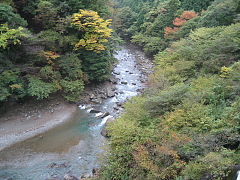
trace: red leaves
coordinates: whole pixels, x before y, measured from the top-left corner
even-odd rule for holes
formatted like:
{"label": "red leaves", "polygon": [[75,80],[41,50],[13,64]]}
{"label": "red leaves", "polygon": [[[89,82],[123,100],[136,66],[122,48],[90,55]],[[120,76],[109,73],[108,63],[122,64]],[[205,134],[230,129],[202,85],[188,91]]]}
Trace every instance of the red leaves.
{"label": "red leaves", "polygon": [[167,27],[164,29],[165,33],[165,34],[163,35],[168,36],[174,33],[180,29],[186,22],[188,20],[198,16],[198,14],[193,11],[184,11],[182,15],[180,15],[180,18],[175,18],[173,22],[173,26],[174,25],[178,27]]}

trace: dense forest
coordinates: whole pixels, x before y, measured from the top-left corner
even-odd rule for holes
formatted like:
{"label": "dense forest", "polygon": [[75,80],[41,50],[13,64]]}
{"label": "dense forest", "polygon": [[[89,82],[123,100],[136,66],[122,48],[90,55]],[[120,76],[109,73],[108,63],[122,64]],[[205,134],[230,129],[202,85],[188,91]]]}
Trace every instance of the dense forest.
{"label": "dense forest", "polygon": [[147,54],[154,56],[155,68],[149,82],[149,87],[142,95],[132,98],[124,105],[125,109],[121,117],[116,119],[116,123],[109,123],[110,136],[109,153],[105,161],[100,179],[111,179],[124,180],[133,179],[138,180],[142,179],[179,180],[227,179],[234,166],[240,164],[240,113],[240,65],[239,61],[240,55],[240,0],[122,0],[116,0],[112,11],[113,17],[113,25],[116,32],[123,37],[128,39],[133,43],[140,45]]}
{"label": "dense forest", "polygon": [[104,81],[109,75],[111,71],[113,62],[115,61],[112,54],[114,50],[114,39],[111,35],[112,31],[109,27],[111,23],[107,16],[109,15],[109,11],[106,0],[70,0],[66,1],[54,0],[25,0],[21,1],[9,0],[5,0],[0,2],[0,101],[0,105],[3,109],[6,105],[22,101],[28,98],[35,98],[38,100],[46,99],[52,94],[60,94],[68,101],[76,102],[80,97],[85,85],[94,82]]}
{"label": "dense forest", "polygon": [[46,98],[55,93],[59,93],[69,101],[77,102],[86,84],[103,81],[109,77],[114,61],[113,54],[115,46],[119,39],[115,34],[140,46],[147,55],[153,56],[155,65],[154,72],[150,77],[148,88],[140,95],[132,98],[125,103],[123,114],[112,123],[108,124],[110,140],[107,155],[103,160],[103,164],[100,174],[96,179],[137,180],[145,179],[174,180],[181,180],[226,179],[233,170],[235,165],[240,165],[240,97],[240,0],[116,0],[112,1],[102,0],[21,0],[0,0],[0,105],[21,101],[29,97],[35,97],[40,100]]}

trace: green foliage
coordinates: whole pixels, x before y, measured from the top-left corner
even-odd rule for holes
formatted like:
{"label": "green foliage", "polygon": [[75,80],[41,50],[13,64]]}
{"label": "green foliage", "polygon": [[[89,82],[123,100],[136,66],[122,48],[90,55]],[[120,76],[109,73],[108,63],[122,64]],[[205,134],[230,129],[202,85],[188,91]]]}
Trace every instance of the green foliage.
{"label": "green foliage", "polygon": [[9,29],[7,24],[2,24],[4,25],[0,25],[0,34],[1,32],[0,41],[0,48],[6,49],[10,44],[17,45],[15,44],[21,43],[19,39],[17,38],[22,37],[26,37],[26,35],[22,32],[23,28],[19,27],[18,29]]}
{"label": "green foliage", "polygon": [[42,1],[39,2],[36,10],[36,14],[34,20],[35,18],[36,23],[40,24],[44,29],[46,29],[54,27],[56,23],[58,12],[56,11],[58,11],[51,2],[42,0]]}
{"label": "green foliage", "polygon": [[181,0],[181,8],[185,9],[186,10],[193,10],[197,12],[201,12],[202,10],[206,10],[208,7],[214,0]]}
{"label": "green foliage", "polygon": [[77,57],[80,55],[72,53],[69,53],[63,56],[59,59],[60,67],[61,67],[60,71],[63,77],[68,77],[74,80],[83,78],[82,65],[82,61]]}
{"label": "green foliage", "polygon": [[18,26],[27,26],[27,22],[22,18],[21,17],[20,15],[13,12],[13,8],[9,5],[8,5],[1,3],[0,4],[0,24],[3,24],[8,23],[9,27],[12,28],[18,28]]}
{"label": "green foliage", "polygon": [[88,78],[88,79],[90,82],[95,81],[101,81],[106,80],[107,77],[109,77],[111,70],[111,65],[113,62],[113,58],[109,52],[105,50],[106,51],[102,51],[102,53],[98,53],[90,51],[86,51],[81,54],[80,53],[80,58],[82,61],[82,69]]}
{"label": "green foliage", "polygon": [[31,96],[36,96],[38,100],[46,98],[48,98],[51,93],[56,92],[56,88],[55,90],[54,85],[53,83],[49,83],[43,82],[40,78],[36,77],[32,77],[27,80],[29,80],[28,89],[28,94]]}
{"label": "green foliage", "polygon": [[11,70],[4,70],[0,75],[0,101],[8,101],[10,97],[11,98],[15,100],[19,98],[24,98],[22,97],[26,96],[26,90],[23,84],[24,84],[23,81],[19,75],[19,69],[13,69]]}
{"label": "green foliage", "polygon": [[72,35],[64,35],[60,33],[53,30],[48,30],[44,31],[40,31],[42,32],[40,33],[38,39],[36,39],[36,41],[39,45],[40,44],[45,47],[45,50],[60,51],[64,52],[66,51],[70,51],[72,50],[74,46],[77,42],[78,41],[76,36]]}
{"label": "green foliage", "polygon": [[181,103],[182,100],[186,97],[186,93],[189,87],[189,85],[182,84],[173,86],[171,88],[161,91],[157,94],[147,99],[144,104],[144,108],[150,113],[155,116],[158,115],[163,115],[165,112],[170,111],[174,108],[173,107]]}
{"label": "green foliage", "polygon": [[114,24],[114,28],[116,32],[118,32],[121,36],[125,36],[129,35],[128,30],[134,23],[136,21],[137,15],[135,12],[133,12],[131,8],[127,6],[127,7],[122,8],[117,14],[117,20],[115,20]]}
{"label": "green foliage", "polygon": [[143,49],[145,53],[150,54],[156,54],[158,52],[163,50],[167,47],[168,43],[159,37],[155,37],[147,36],[140,34],[133,36],[131,42],[132,42],[141,46],[144,47]]}
{"label": "green foliage", "polygon": [[201,26],[206,27],[213,27],[218,26],[229,25],[233,23],[233,20],[236,14],[239,13],[239,2],[235,0],[215,0],[202,15],[200,20],[199,22]]}
{"label": "green foliage", "polygon": [[233,152],[225,149],[222,150],[218,152],[211,152],[204,157],[200,158],[196,161],[192,161],[188,164],[183,172],[185,179],[190,180],[190,179],[194,179],[199,180],[205,177],[218,180],[224,179],[228,176],[231,171],[231,167],[234,162],[233,161]]}
{"label": "green foliage", "polygon": [[65,78],[67,79],[62,80],[61,83],[62,88],[63,86],[64,95],[65,99],[70,102],[75,102],[80,99],[80,95],[84,88],[84,84],[82,80],[81,79],[77,80],[72,80]]}
{"label": "green foliage", "polygon": [[[226,179],[231,171],[231,165],[239,163],[238,153],[240,140],[239,131],[240,127],[239,114],[239,76],[240,69],[239,62],[239,23],[232,24],[232,19],[237,13],[238,3],[234,2],[217,0],[209,7],[210,1],[196,1],[196,4],[183,4],[183,7],[193,7],[199,10],[208,9],[199,16],[188,21],[174,34],[179,41],[171,42],[171,46],[164,50],[159,42],[164,42],[167,46],[170,41],[162,37],[161,30],[165,28],[167,23],[171,26],[173,20],[181,10],[177,12],[177,1],[160,4],[145,14],[138,28],[132,21],[123,31],[132,36],[132,42],[142,46],[145,51],[150,53],[159,51],[155,57],[155,72],[151,75],[150,86],[143,95],[130,99],[124,106],[124,113],[109,128],[111,136],[110,143],[110,151],[103,168],[102,176],[98,179],[171,179]],[[167,17],[163,17],[168,12],[167,6],[176,11]],[[129,14],[137,13],[136,8],[128,7]],[[129,5],[135,1],[128,1],[121,0],[122,5]],[[224,13],[226,17],[219,19]],[[160,22],[167,18],[166,22]],[[176,7],[170,6],[175,3]]]}

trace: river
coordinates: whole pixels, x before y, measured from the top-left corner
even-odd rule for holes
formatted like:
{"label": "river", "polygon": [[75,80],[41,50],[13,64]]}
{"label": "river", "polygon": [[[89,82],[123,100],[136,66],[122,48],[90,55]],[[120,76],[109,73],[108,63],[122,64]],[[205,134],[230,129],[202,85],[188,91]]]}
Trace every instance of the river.
{"label": "river", "polygon": [[[35,180],[58,179],[62,179],[65,174],[70,174],[79,177],[83,174],[91,174],[93,168],[99,168],[101,158],[104,154],[104,145],[108,141],[100,133],[107,119],[112,116],[116,117],[118,112],[114,108],[118,102],[123,102],[128,99],[139,94],[139,91],[144,88],[145,84],[144,83],[147,74],[143,73],[146,69],[151,69],[151,61],[145,56],[143,52],[133,45],[123,45],[115,56],[119,60],[112,74],[118,79],[116,85],[115,96],[107,99],[102,103],[98,105],[93,105],[94,109],[98,109],[102,112],[108,112],[111,114],[104,118],[96,118],[97,114],[91,113],[86,109],[82,108],[84,105],[78,108],[71,119],[66,123],[55,128],[45,133],[16,144],[0,152],[0,179],[25,180]],[[145,64],[141,71],[138,68],[140,64]]]}

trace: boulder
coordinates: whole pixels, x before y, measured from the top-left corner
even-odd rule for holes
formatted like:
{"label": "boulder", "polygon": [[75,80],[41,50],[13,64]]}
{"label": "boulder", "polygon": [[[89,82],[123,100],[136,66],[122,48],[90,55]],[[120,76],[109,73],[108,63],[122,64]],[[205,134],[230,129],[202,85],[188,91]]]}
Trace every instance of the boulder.
{"label": "boulder", "polygon": [[64,175],[63,180],[78,180],[78,178],[69,174],[65,174],[67,175]]}
{"label": "boulder", "polygon": [[111,90],[113,89],[107,88],[106,92],[107,90],[107,97],[114,97],[115,95],[115,91]]}
{"label": "boulder", "polygon": [[108,132],[107,127],[109,123],[112,123],[116,120],[112,118],[109,118],[106,122],[101,131],[101,135],[105,137],[109,137],[109,130]]}
{"label": "boulder", "polygon": [[95,175],[99,174],[100,169],[96,168],[93,168],[92,170],[92,174]]}
{"label": "boulder", "polygon": [[113,75],[111,75],[109,79],[109,81],[113,84],[117,84],[118,80],[118,78],[117,78]]}
{"label": "boulder", "polygon": [[100,110],[92,109],[88,112],[91,113],[100,113],[101,111]]}
{"label": "boulder", "polygon": [[104,112],[104,113],[98,116],[98,118],[103,118],[109,115],[111,113],[107,112]]}
{"label": "boulder", "polygon": [[126,86],[127,82],[126,81],[122,81],[121,84],[125,84]]}

